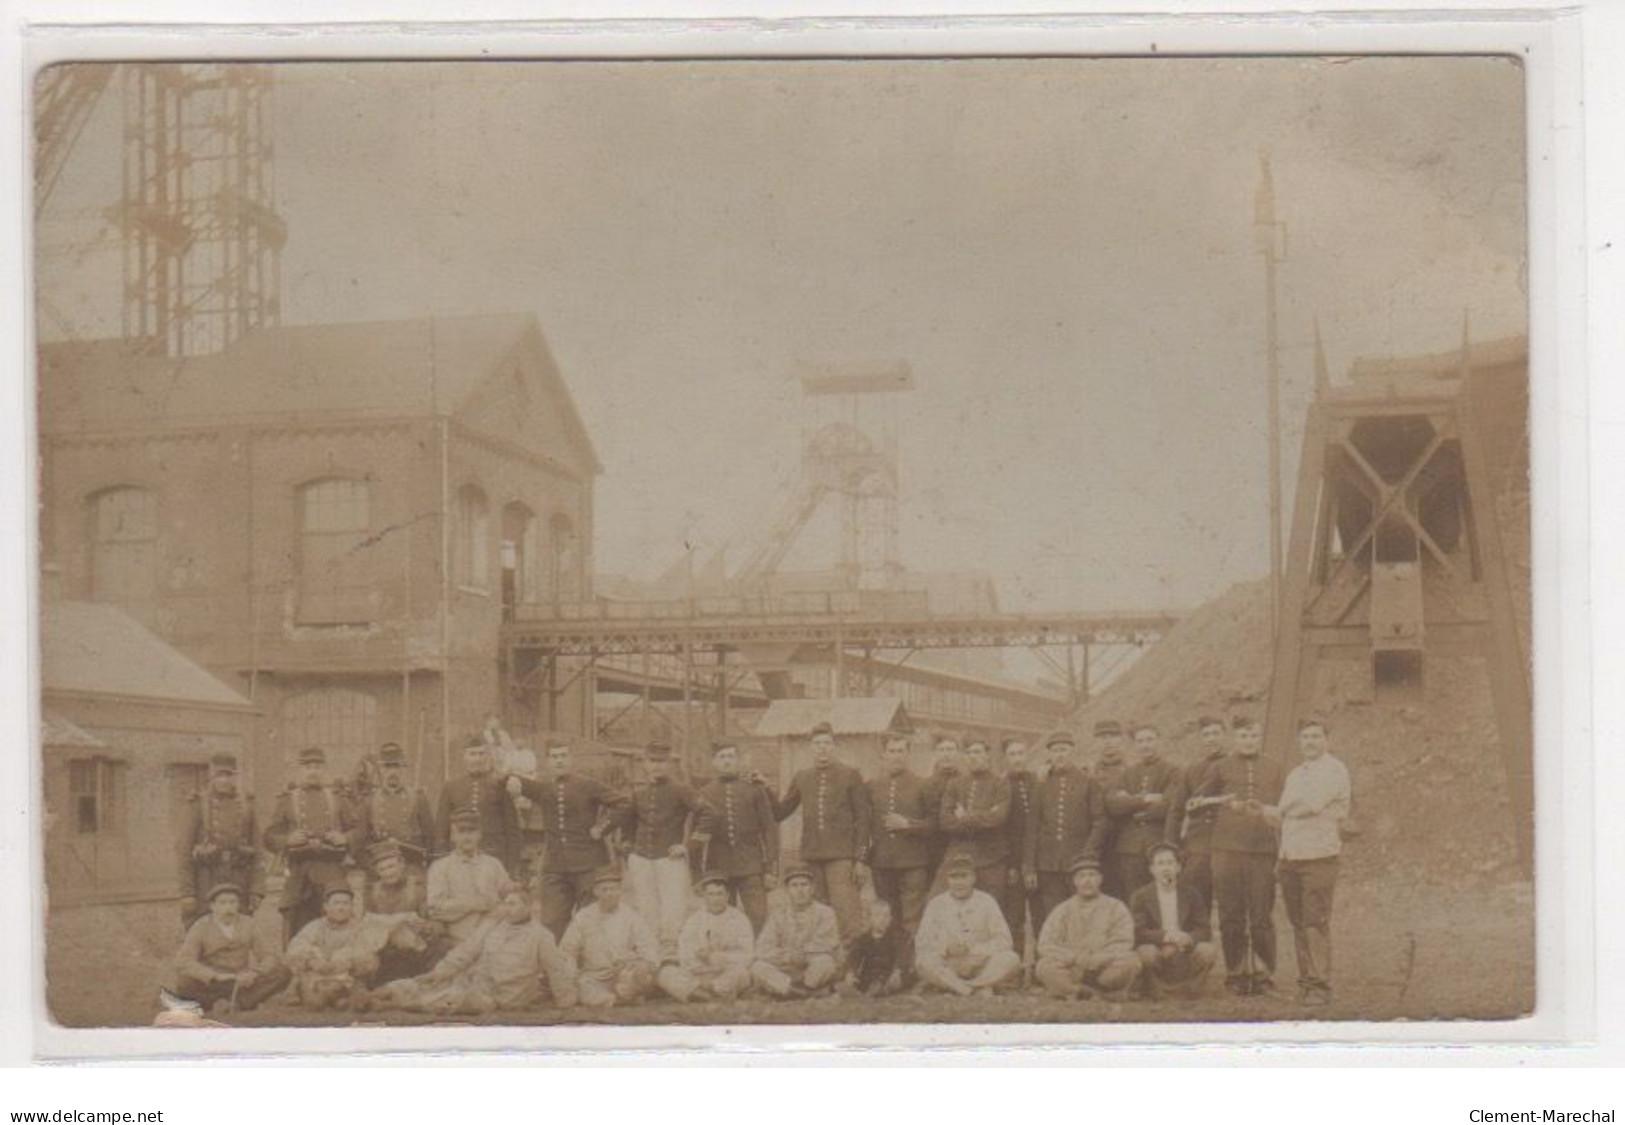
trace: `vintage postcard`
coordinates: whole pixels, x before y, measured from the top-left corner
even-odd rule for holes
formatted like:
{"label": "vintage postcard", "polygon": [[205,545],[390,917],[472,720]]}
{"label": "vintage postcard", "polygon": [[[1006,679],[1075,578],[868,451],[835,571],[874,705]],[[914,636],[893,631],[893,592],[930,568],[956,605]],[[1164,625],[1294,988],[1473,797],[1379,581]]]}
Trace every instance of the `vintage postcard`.
{"label": "vintage postcard", "polygon": [[1520,1019],[1536,1009],[1525,67],[1510,55],[63,63],[34,84],[41,816],[48,1017],[63,1028],[494,1025],[1179,1024]]}

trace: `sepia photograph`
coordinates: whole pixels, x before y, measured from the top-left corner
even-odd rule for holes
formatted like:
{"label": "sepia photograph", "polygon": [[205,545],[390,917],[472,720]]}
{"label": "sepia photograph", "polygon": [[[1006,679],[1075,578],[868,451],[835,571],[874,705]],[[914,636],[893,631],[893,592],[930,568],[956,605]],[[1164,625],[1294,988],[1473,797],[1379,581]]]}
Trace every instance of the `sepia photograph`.
{"label": "sepia photograph", "polygon": [[1535,742],[1532,720],[1527,95],[1519,58],[1485,55],[65,62],[40,70],[32,88],[38,637],[37,834],[43,856],[44,1017],[61,1028],[285,1028],[473,1026],[1249,1024],[1520,1020],[1536,1011]]}

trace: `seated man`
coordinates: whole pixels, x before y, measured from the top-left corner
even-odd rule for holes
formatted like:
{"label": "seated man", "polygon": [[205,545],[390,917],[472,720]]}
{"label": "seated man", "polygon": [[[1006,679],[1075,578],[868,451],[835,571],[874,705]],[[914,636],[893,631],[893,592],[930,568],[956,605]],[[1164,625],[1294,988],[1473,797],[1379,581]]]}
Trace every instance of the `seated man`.
{"label": "seated man", "polygon": [[370,914],[417,914],[423,909],[425,902],[424,888],[418,879],[410,878],[410,870],[401,846],[395,840],[385,840],[372,845],[367,852],[373,875],[366,888],[364,902],[366,912]]}
{"label": "seated man", "polygon": [[961,995],[986,995],[1021,971],[1021,958],[1014,950],[1011,933],[1002,909],[992,895],[977,888],[977,856],[963,851],[952,851],[944,860],[942,869],[948,888],[928,903],[915,940],[915,971],[922,983]]}
{"label": "seated man", "polygon": [[657,980],[661,988],[675,999],[684,1002],[714,999],[731,1000],[749,988],[751,982],[750,969],[754,954],[755,937],[748,917],[739,909],[729,904],[729,879],[725,875],[713,873],[702,876],[696,887],[702,898],[702,909],[687,916],[677,939],[677,963],[668,963],[660,969]]}
{"label": "seated man", "polygon": [[354,895],[348,883],[335,883],[326,888],[322,896],[323,915],[307,924],[290,942],[286,958],[295,975],[296,989],[301,1003],[312,1010],[357,1008],[366,1009],[367,987],[378,968],[378,952],[388,934],[388,927],[363,923],[353,917]]}
{"label": "seated man", "polygon": [[1101,893],[1103,877],[1099,861],[1091,854],[1076,858],[1069,867],[1075,893],[1052,911],[1042,927],[1038,943],[1035,976],[1051,996],[1060,999],[1092,999],[1099,991],[1125,996],[1140,974],[1140,962],[1134,954],[1134,925],[1128,909],[1121,902]]}
{"label": "seated man", "polygon": [[580,1002],[590,1007],[608,1007],[619,1003],[635,1003],[651,993],[660,959],[658,942],[651,928],[632,907],[622,904],[622,878],[616,867],[603,867],[594,874],[591,886],[594,902],[574,914],[559,947],[575,976]]}
{"label": "seated man", "polygon": [[494,911],[509,880],[506,870],[499,859],[481,851],[480,813],[466,808],[455,811],[450,818],[451,852],[435,861],[429,868],[424,913],[426,917],[445,924],[454,942],[461,942],[474,936],[490,913]]}
{"label": "seated man", "polygon": [[1195,886],[1180,883],[1181,853],[1172,843],[1161,842],[1148,849],[1152,882],[1134,893],[1130,908],[1134,926],[1135,951],[1142,965],[1141,988],[1147,1000],[1159,997],[1164,986],[1178,987],[1195,995],[1217,956],[1211,941],[1208,906]]}
{"label": "seated man", "polygon": [[804,998],[829,987],[836,977],[840,944],[837,918],[832,906],[814,900],[814,873],[808,866],[792,867],[783,880],[787,902],[771,912],[756,943],[755,960],[751,966],[751,978],[768,993],[781,998]]}
{"label": "seated man", "polygon": [[853,942],[848,954],[847,975],[840,988],[843,993],[875,997],[891,995],[902,988],[902,972],[907,950],[907,937],[902,926],[894,917],[891,905],[886,899],[877,898],[869,906],[869,927]]}
{"label": "seated man", "polygon": [[176,995],[202,1004],[205,1013],[212,1004],[223,1001],[234,1011],[249,1011],[287,986],[292,975],[269,943],[255,933],[252,919],[240,913],[244,893],[237,884],[223,883],[210,888],[206,897],[209,912],[196,920],[188,929],[176,959]]}
{"label": "seated man", "polygon": [[458,945],[427,973],[386,985],[372,994],[375,1006],[443,1014],[483,1015],[494,1011],[522,1009],[533,1005],[541,996],[544,981],[556,1007],[569,1008],[577,1001],[573,973],[547,928],[534,918],[531,901],[522,887],[512,883],[505,888],[494,916],[473,938]]}

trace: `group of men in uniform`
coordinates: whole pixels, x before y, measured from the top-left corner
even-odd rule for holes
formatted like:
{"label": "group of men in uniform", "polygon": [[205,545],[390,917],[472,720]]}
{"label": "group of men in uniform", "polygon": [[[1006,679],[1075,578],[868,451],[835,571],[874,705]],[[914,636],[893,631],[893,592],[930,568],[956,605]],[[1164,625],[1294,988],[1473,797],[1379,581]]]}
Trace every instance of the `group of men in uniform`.
{"label": "group of men in uniform", "polygon": [[[249,1007],[293,981],[301,1004],[477,1013],[539,1002],[609,1006],[661,995],[681,1001],[844,992],[875,996],[917,986],[968,996],[1029,985],[1063,998],[1196,992],[1219,957],[1210,938],[1216,904],[1227,988],[1240,996],[1273,993],[1276,952],[1272,911],[1278,882],[1295,932],[1300,999],[1321,1004],[1330,996],[1329,916],[1349,791],[1347,770],[1327,752],[1325,722],[1306,719],[1298,732],[1303,761],[1289,773],[1263,755],[1257,722],[1200,718],[1201,757],[1181,768],[1163,759],[1156,726],[1097,723],[1095,762],[1085,765],[1070,734],[1050,736],[1034,769],[1024,742],[1004,741],[1002,773],[987,741],[936,740],[929,776],[910,771],[908,739],[888,739],[872,778],[835,759],[836,733],[826,725],[811,731],[811,763],[778,795],[730,743],[714,747],[711,780],[698,787],[676,778],[669,746],[647,747],[645,781],[622,790],[576,770],[569,746],[550,747],[542,779],[502,773],[483,739],[465,748],[464,773],[441,788],[436,816],[425,793],[404,783],[405,754],[395,745],[381,749],[378,786],[350,801],[323,783],[324,754],[313,748],[300,753],[295,783],[279,797],[259,842],[282,863],[286,954],[266,949],[243,916],[265,891],[252,802],[234,784],[235,764],[220,757],[183,846],[189,928],[177,973],[180,994]],[[800,812],[799,863],[780,874],[780,823]],[[522,823],[539,825],[545,847],[532,870],[521,861]],[[367,872],[360,912],[348,871]]]}

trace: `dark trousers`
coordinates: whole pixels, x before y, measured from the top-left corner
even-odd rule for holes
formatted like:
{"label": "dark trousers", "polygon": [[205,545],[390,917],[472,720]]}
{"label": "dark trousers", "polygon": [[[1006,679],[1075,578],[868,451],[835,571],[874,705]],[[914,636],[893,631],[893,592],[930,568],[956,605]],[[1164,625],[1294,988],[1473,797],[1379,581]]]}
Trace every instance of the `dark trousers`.
{"label": "dark trousers", "polygon": [[1201,900],[1206,906],[1210,916],[1216,905],[1213,873],[1212,854],[1209,850],[1187,853],[1180,879],[1201,896]]}
{"label": "dark trousers", "polygon": [[767,915],[767,891],[764,877],[761,873],[730,876],[727,881],[731,900],[748,918],[755,933],[759,935],[765,923]]}
{"label": "dark trousers", "polygon": [[1272,916],[1275,893],[1275,860],[1272,853],[1213,852],[1213,879],[1217,898],[1223,950],[1228,976],[1235,977],[1245,972],[1249,944],[1256,962],[1253,972],[1267,977],[1273,975],[1276,965],[1276,938]]}
{"label": "dark trousers", "polygon": [[1029,913],[1031,917],[1031,927],[1035,942],[1037,933],[1042,924],[1042,901],[1038,890],[1028,892],[1024,884],[1021,871],[1017,870],[1008,880],[1000,905],[1010,928],[1015,951],[1025,959],[1026,941]]}
{"label": "dark trousers", "polygon": [[1117,854],[1111,857],[1112,880],[1118,893],[1111,895],[1126,903],[1139,888],[1151,882],[1148,857],[1139,852]]}
{"label": "dark trousers", "polygon": [[1063,871],[1039,871],[1038,876],[1039,885],[1037,893],[1038,904],[1035,910],[1033,921],[1035,931],[1041,933],[1044,922],[1055,909],[1073,895],[1074,891],[1070,874]]}
{"label": "dark trousers", "polygon": [[1299,986],[1308,991],[1330,992],[1332,953],[1329,927],[1338,868],[1338,857],[1308,860],[1282,860],[1279,866],[1281,890],[1289,919],[1293,927]]}
{"label": "dark trousers", "polygon": [[[284,964],[277,963],[260,973],[254,983],[237,990],[234,1009],[238,1011],[251,1010],[267,999],[283,990],[291,982],[291,972]],[[176,980],[175,993],[183,998],[198,1002],[203,1006],[205,1015],[215,1002],[231,1000],[234,985],[230,982],[206,982],[182,972]]]}
{"label": "dark trousers", "polygon": [[561,940],[576,909],[590,901],[592,893],[592,870],[566,872],[558,871],[543,871],[540,877],[539,898],[540,920],[554,935],[556,940]]}
{"label": "dark trousers", "polygon": [[895,919],[911,941],[916,932],[925,907],[930,887],[930,870],[925,867],[871,869],[875,896],[889,902]]}

